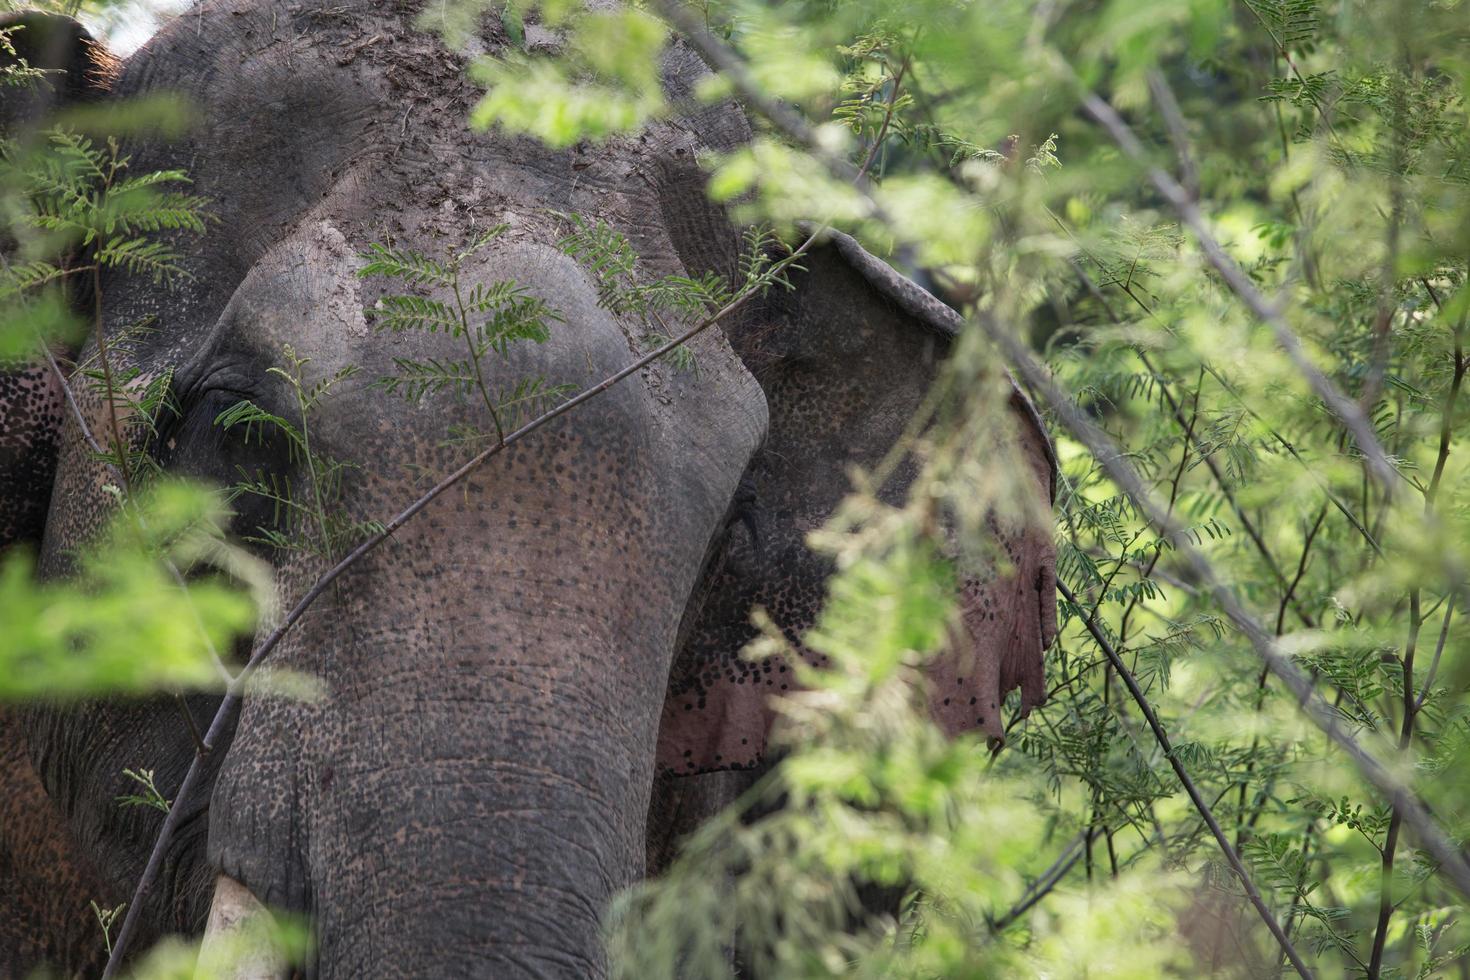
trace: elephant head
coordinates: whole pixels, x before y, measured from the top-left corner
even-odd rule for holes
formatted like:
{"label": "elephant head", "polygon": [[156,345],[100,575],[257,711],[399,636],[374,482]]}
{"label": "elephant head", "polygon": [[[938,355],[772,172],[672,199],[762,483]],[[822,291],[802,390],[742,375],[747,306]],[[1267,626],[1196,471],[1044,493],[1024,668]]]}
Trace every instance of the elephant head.
{"label": "elephant head", "polygon": [[[599,920],[610,896],[645,873],[645,821],[655,774],[749,766],[761,758],[776,665],[755,669],[738,660],[751,602],[764,602],[795,636],[816,610],[826,569],[801,543],[845,492],[847,466],[872,462],[892,445],[932,379],[950,339],[904,306],[893,272],[840,236],[814,252],[794,284],[692,342],[697,373],[658,361],[511,448],[430,505],[329,589],[266,663],[320,678],[321,697],[249,696],[197,797],[174,801],[185,813],[145,915],[149,933],[199,930],[219,874],[265,903],[313,916],[319,975],[601,976]],[[173,398],[149,448],[165,471],[223,484],[260,470],[309,489],[322,480],[276,428],[221,427],[215,420],[243,400],[310,431],[314,451],[345,466],[334,506],[351,522],[385,518],[467,457],[457,427],[495,423],[474,399],[395,400],[368,385],[403,362],[454,358],[455,342],[443,334],[377,332],[368,313],[385,288],[357,275],[372,242],[442,255],[503,224],[506,229],[463,264],[464,289],[512,282],[557,313],[545,343],[518,345],[490,367],[492,389],[529,377],[586,389],[640,356],[647,327],[599,302],[598,280],[556,247],[566,213],[602,222],[628,236],[645,276],[729,269],[741,235],[705,198],[697,156],[750,138],[736,106],[693,107],[686,97],[707,68],[678,41],[663,58],[664,83],[685,114],[632,137],[559,151],[506,135],[473,136],[462,124],[474,96],[457,58],[413,26],[412,11],[358,0],[279,6],[260,0],[209,0],[182,17],[119,67],[108,98],[178,93],[194,104],[200,121],[183,138],[134,146],[134,171],[186,167],[218,222],[185,248],[186,281],[171,294],[138,277],[106,276],[99,289],[102,329],[113,338],[146,320],[151,329],[115,349],[143,379],[165,379]],[[143,869],[158,814],[115,806],[124,767],[154,767],[160,787],[177,785],[194,748],[174,709],[153,702],[105,702],[27,712],[29,755],[79,850],[121,900]],[[949,729],[991,728],[1006,689],[1036,702],[1051,607],[1049,538],[1031,530],[1008,541],[1013,559],[1002,577],[966,584],[973,669],[935,669],[938,714]],[[27,437],[0,465],[54,474],[39,547],[42,574],[60,575],[108,510],[107,481],[73,421],[53,405],[45,438]],[[277,367],[288,345],[311,381],[356,369],[307,421]],[[322,554],[264,549],[285,599],[301,594],[324,568]],[[1050,493],[1050,445],[1019,393],[1007,418],[1034,459],[1037,495]],[[232,529],[246,535],[273,519],[267,501],[240,497]],[[91,427],[105,426],[102,399],[73,385]],[[30,417],[0,402],[0,432]],[[214,701],[198,696],[189,705],[202,720]],[[903,495],[902,474],[884,493]]]}

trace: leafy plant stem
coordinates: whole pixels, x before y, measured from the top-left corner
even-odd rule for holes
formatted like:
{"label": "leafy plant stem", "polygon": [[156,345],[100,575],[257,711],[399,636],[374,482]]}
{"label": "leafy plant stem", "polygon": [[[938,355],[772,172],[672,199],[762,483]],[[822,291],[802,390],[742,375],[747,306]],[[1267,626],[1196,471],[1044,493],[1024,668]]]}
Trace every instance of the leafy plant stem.
{"label": "leafy plant stem", "polygon": [[460,286],[458,272],[458,262],[452,267],[455,274],[451,281],[451,285],[461,329],[465,340],[477,387],[486,408],[489,413],[496,432],[496,445],[504,445],[505,435],[500,415],[489,393],[484,380],[480,353],[476,348]]}
{"label": "leafy plant stem", "polygon": [[1282,58],[1297,81],[1302,86],[1302,91],[1317,112],[1319,118],[1328,131],[1334,141],[1338,139],[1336,131],[1326,110],[1308,84],[1291,54],[1282,40],[1252,3],[1244,4],[1271,39],[1277,53]]}
{"label": "leafy plant stem", "polygon": [[892,80],[892,88],[885,106],[884,116],[870,148],[858,171],[858,180],[864,179],[882,148],[894,115],[895,108],[904,78],[909,66],[909,60],[904,58]]}
{"label": "leafy plant stem", "polygon": [[317,458],[311,448],[308,415],[311,408],[305,389],[305,383],[302,371],[302,362],[296,360],[292,368],[294,379],[293,387],[302,422],[300,428],[302,447],[301,455],[312,486],[315,518],[323,552],[329,559],[335,552],[330,529],[326,504],[323,494],[322,475],[317,464]]}
{"label": "leafy plant stem", "polygon": [[[1172,515],[1176,507],[1183,477],[1191,457],[1191,450],[1195,445],[1194,433],[1199,413],[1199,403],[1203,382],[1203,368],[1197,380],[1190,417],[1185,425],[1179,463],[1175,471],[1166,505],[1166,512]],[[1140,601],[1140,594],[1134,593],[1122,614],[1118,633],[1120,645],[1127,650],[1128,625],[1132,614]],[[1154,549],[1142,574],[1143,579],[1150,579],[1163,553],[1163,548]]]}

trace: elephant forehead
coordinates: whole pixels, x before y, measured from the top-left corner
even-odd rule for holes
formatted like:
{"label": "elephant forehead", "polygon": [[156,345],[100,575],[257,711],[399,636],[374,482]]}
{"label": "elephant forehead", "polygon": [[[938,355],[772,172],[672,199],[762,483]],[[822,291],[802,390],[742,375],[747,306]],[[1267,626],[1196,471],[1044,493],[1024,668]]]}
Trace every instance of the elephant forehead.
{"label": "elephant forehead", "polygon": [[[369,243],[321,218],[307,222],[264,255],[248,273],[206,342],[204,360],[188,372],[208,388],[212,372],[226,372],[221,387],[247,387],[228,380],[243,369],[259,377],[266,367],[282,364],[286,346],[309,361],[305,369],[307,383],[352,367],[358,371],[334,399],[313,423],[323,446],[347,458],[391,432],[433,443],[459,423],[487,429],[492,425],[476,393],[460,399],[445,391],[412,404],[373,386],[376,380],[402,373],[403,362],[466,363],[466,338],[446,332],[379,331],[371,321],[385,294],[413,293],[454,306],[451,288],[416,288],[360,274]],[[716,328],[691,342],[697,372],[656,362],[575,409],[559,424],[637,453],[640,465],[625,474],[661,486],[660,495],[679,500],[701,525],[723,512],[748,458],[765,436],[767,413],[764,394]],[[460,274],[460,294],[509,283],[547,304],[549,336],[543,343],[521,342],[482,358],[485,386],[495,398],[530,380],[571,393],[591,388],[637,360],[650,347],[651,326],[607,311],[588,272],[552,244],[556,231],[536,221],[519,222],[466,263]],[[395,243],[433,255],[447,252],[443,239]]]}

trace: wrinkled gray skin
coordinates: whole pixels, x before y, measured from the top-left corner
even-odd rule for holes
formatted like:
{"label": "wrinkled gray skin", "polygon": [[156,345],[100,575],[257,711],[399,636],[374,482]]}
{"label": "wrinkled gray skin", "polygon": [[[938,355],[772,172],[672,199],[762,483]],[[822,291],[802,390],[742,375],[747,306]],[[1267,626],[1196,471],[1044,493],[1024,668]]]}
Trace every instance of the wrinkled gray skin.
{"label": "wrinkled gray skin", "polygon": [[[877,461],[912,412],[949,340],[916,321],[835,248],[822,248],[796,286],[693,342],[698,375],[656,364],[502,455],[424,511],[324,596],[269,661],[326,681],[317,701],[248,697],[230,744],[214,753],[204,789],[192,799],[147,908],[137,950],[165,932],[199,932],[216,874],[230,874],[262,901],[314,917],[318,976],[589,977],[605,972],[597,928],[610,897],[667,858],[673,838],[725,797],[738,776],[672,777],[760,763],[768,684],[735,659],[751,600],[774,590],[789,599],[776,618],[795,637],[816,611],[824,569],[800,544],[845,489],[847,466]],[[187,242],[189,279],[175,294],[119,275],[103,282],[104,325],[111,335],[147,317],[155,329],[133,345],[145,376],[171,371],[180,414],[164,419],[155,452],[169,472],[225,483],[241,468],[293,472],[281,438],[248,442],[211,421],[242,397],[289,418],[296,412],[282,385],[266,372],[289,342],[319,377],[352,363],[362,372],[310,422],[316,448],[355,465],[340,503],[356,518],[386,518],[466,457],[442,444],[454,422],[490,423],[473,405],[432,398],[419,409],[367,389],[367,379],[392,373],[391,357],[458,357],[447,337],[376,335],[363,316],[386,285],[356,278],[357,255],[375,240],[438,253],[501,221],[512,227],[466,270],[468,284],[514,279],[562,312],[548,344],[518,346],[492,387],[529,375],[585,387],[641,354],[646,327],[600,309],[589,275],[556,250],[558,210],[607,221],[632,238],[646,275],[732,269],[739,233],[704,199],[696,155],[749,139],[748,123],[734,106],[696,107],[633,138],[560,151],[463,127],[474,97],[458,60],[411,25],[413,11],[371,2],[208,2],[181,17],[119,69],[110,98],[177,91],[198,106],[200,123],[182,141],[136,147],[135,171],[184,166],[220,220],[205,238]],[[191,757],[191,739],[169,702],[107,702],[26,711],[1,730],[11,751],[23,739],[34,770],[8,776],[40,783],[63,822],[0,816],[0,885],[17,895],[43,887],[25,862],[43,825],[68,853],[73,908],[125,900],[146,861],[161,815],[116,805],[124,768],[154,767],[160,787],[176,787]],[[105,478],[39,373],[9,372],[33,387],[0,409],[0,473],[55,471],[43,527],[33,488],[0,542],[37,545],[43,575],[58,575],[110,512]],[[1007,575],[966,584],[967,659],[935,675],[990,711],[1016,685],[1032,704],[1052,608],[1050,543],[1043,530],[1006,531]],[[0,965],[85,965],[86,916],[50,923],[48,939],[12,935],[45,911],[0,926]],[[1049,494],[1049,447],[1022,398],[998,425],[1020,433],[1041,499]],[[672,45],[663,65],[669,94],[681,101],[706,69],[683,44]],[[272,557],[283,598],[299,596],[322,569],[317,559]],[[234,525],[242,534],[269,520],[268,507],[244,501]],[[100,400],[78,392],[94,431],[105,426]],[[945,714],[936,691],[936,714],[954,731],[989,723]],[[217,702],[189,699],[202,728]],[[485,45],[505,43],[492,24]]]}

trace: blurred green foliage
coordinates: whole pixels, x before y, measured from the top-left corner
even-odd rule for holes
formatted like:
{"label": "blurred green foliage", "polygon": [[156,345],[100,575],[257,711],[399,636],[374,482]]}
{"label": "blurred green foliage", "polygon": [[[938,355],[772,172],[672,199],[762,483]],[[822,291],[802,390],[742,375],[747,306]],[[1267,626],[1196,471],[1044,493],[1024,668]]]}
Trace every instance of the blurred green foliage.
{"label": "blurred green foliage", "polygon": [[[132,172],[118,137],[143,132],[178,132],[189,115],[172,99],[97,109],[80,108],[16,122],[0,138],[0,367],[65,371],[75,398],[102,409],[106,429],[92,433],[79,405],[65,424],[87,442],[104,503],[92,524],[97,530],[79,551],[48,556],[53,570],[65,568],[66,578],[39,575],[34,551],[39,541],[0,541],[0,703],[40,699],[62,701],[112,695],[136,697],[225,688],[234,642],[251,634],[262,611],[269,614],[274,600],[271,576],[222,534],[229,514],[219,490],[162,477],[148,448],[157,416],[168,407],[170,377],[147,377],[131,362],[131,343],[149,324],[124,324],[106,347],[94,346],[76,361],[46,362],[42,350],[75,350],[89,336],[104,337],[103,325],[77,313],[79,289],[90,288],[100,311],[103,271],[145,276],[164,289],[183,277],[177,245],[207,230],[208,202],[181,189],[189,180],[183,171]],[[147,953],[129,972],[136,977],[236,975],[232,964],[250,951],[224,942],[196,969],[197,947],[170,941]],[[0,88],[49,86],[52,79],[20,59],[20,25],[0,33]],[[118,806],[143,805],[167,812],[171,802],[154,783],[152,768],[123,771],[142,791],[118,798]],[[308,930],[297,922],[268,926],[294,963],[303,959]],[[100,948],[109,953],[126,904],[105,909],[92,902]],[[77,3],[57,12],[78,13]]]}
{"label": "blurred green foliage", "polygon": [[[1241,600],[1270,625],[1360,740],[1400,764],[1445,827],[1466,834],[1469,651],[1462,626],[1470,540],[1462,387],[1470,296],[1470,10],[1462,0],[996,0],[799,0],[777,4],[740,0],[684,6],[740,59],[754,85],[811,125],[816,145],[799,144],[759,122],[753,144],[709,161],[712,191],[744,218],[789,231],[798,219],[827,220],[892,253],[962,311],[984,308],[1042,353],[1077,405],[1112,434]],[[733,957],[775,976],[1149,976],[1280,972],[1282,963],[1087,625],[1123,654],[1279,920],[1321,976],[1436,976],[1466,970],[1464,903],[1337,751],[1302,718],[1174,556],[1179,542],[1158,536],[1082,447],[1057,430],[1063,472],[1055,516],[1060,575],[1079,603],[1062,602],[1062,635],[1048,654],[1049,704],[1009,723],[1008,747],[994,757],[975,739],[946,740],[922,715],[923,665],[947,644],[955,558],[985,555],[991,520],[1036,519],[1014,461],[987,434],[1004,398],[996,353],[976,330],[960,337],[945,382],[958,399],[935,413],[914,443],[922,472],[903,507],[879,502],[867,478],[813,543],[837,560],[828,608],[807,642],[833,662],[781,705],[784,758],[741,807],[698,832],[668,875],[624,896],[610,925],[616,972],[627,977],[730,976]],[[428,6],[423,22],[460,44],[486,12],[499,16],[509,47],[473,69],[488,91],[473,120],[562,145],[623,135],[669,111],[656,71],[667,35],[654,5],[585,12],[580,4],[461,0]],[[1324,373],[1365,408],[1401,482],[1392,500],[1366,477],[1357,447],[1115,144],[1079,108],[1096,91],[1124,113],[1158,166],[1180,176],[1229,254],[1279,306]],[[182,498],[146,526],[175,534],[209,511]],[[149,562],[167,546],[135,523],[120,539]],[[76,592],[26,592],[21,608],[76,608]],[[905,894],[894,915],[859,900],[873,886]],[[244,624],[245,612],[219,593],[220,630]],[[699,96],[727,99],[738,87],[717,74]],[[828,165],[834,157],[866,172],[863,189]],[[76,661],[81,627],[53,633]],[[780,631],[770,628],[752,656],[782,649]]]}
{"label": "blurred green foliage", "polygon": [[11,555],[0,567],[0,607],[5,610],[5,629],[0,632],[0,698],[77,697],[114,691],[135,694],[177,687],[205,688],[222,686],[210,650],[229,650],[236,636],[254,627],[254,600],[234,584],[217,576],[194,579],[185,592],[171,576],[163,559],[188,567],[207,558],[219,545],[216,537],[223,512],[217,497],[197,487],[165,482],[130,504],[129,509],[116,515],[93,549],[78,557],[75,576],[62,583],[38,581],[28,554]]}
{"label": "blurred green foliage", "polygon": [[[907,264],[961,311],[981,306],[1042,353],[1075,402],[1112,435],[1242,601],[1274,630],[1360,742],[1401,764],[1445,828],[1464,834],[1467,651],[1460,619],[1470,541],[1462,434],[1470,247],[1470,8],[1454,0],[1190,0],[735,2],[679,4],[728,49],[765,99],[799,113],[814,138],[797,143],[759,117],[753,144],[709,161],[712,193],[745,217],[789,230],[800,219],[827,219]],[[915,445],[925,470],[904,508],[881,505],[863,481],[833,525],[813,539],[840,567],[822,623],[805,641],[834,659],[781,707],[789,753],[743,808],[695,836],[668,877],[638,888],[621,904],[610,936],[622,976],[729,976],[732,955],[775,976],[1273,974],[1284,966],[1086,624],[1123,653],[1278,919],[1320,975],[1428,976],[1465,968],[1463,905],[1382,800],[1302,717],[1159,536],[1079,445],[1058,430],[1063,478],[1055,515],[1061,575],[1079,604],[1062,603],[1063,635],[1048,654],[1049,704],[1009,723],[1009,746],[993,760],[970,739],[946,743],[918,712],[919,665],[944,647],[946,542],[926,540],[935,527],[958,527],[963,551],[983,551],[990,515],[1017,507],[1009,468],[975,447],[998,410],[996,354],[977,332],[963,336],[948,369],[962,406],[936,414]],[[1108,98],[1145,142],[1153,164],[1176,175],[1197,198],[1208,227],[1305,342],[1311,358],[1368,413],[1401,481],[1392,501],[1367,478],[1353,442],[1111,138],[1079,109],[1089,91]],[[513,87],[509,59],[480,74],[493,87],[478,121],[536,135],[577,87],[598,84],[602,100],[556,143],[632,131],[659,107],[656,81],[591,65],[572,45],[516,53],[538,76],[576,79],[562,90]],[[544,19],[534,4],[511,4],[520,27],[584,38],[591,22],[562,7]],[[862,907],[860,881],[908,891],[897,919]],[[701,97],[745,97],[733,78],[718,71]],[[854,187],[850,168],[865,168],[872,187]],[[657,61],[659,37],[650,31],[644,61]]]}

